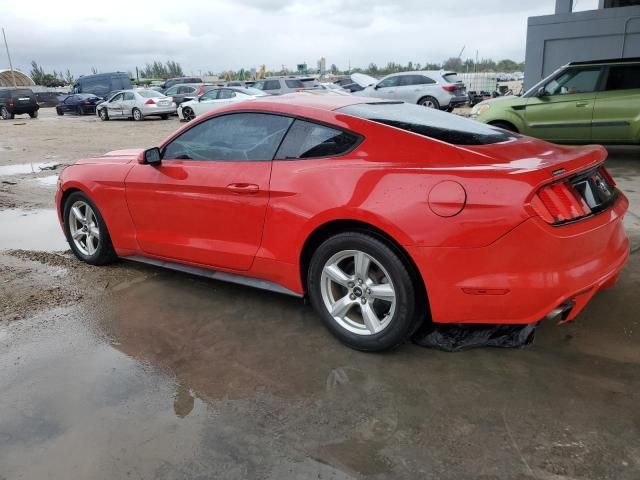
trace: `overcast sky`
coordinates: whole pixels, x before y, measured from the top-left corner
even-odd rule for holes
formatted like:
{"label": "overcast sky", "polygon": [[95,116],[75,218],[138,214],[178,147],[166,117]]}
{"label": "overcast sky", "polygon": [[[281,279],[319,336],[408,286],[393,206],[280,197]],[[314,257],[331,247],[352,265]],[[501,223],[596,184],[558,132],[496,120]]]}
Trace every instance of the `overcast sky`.
{"label": "overcast sky", "polygon": [[[458,53],[466,45],[463,57],[474,57],[477,49],[481,58],[524,60],[527,16],[553,13],[555,0],[206,0],[152,1],[118,0],[98,1],[0,0],[0,25],[5,28],[14,66],[28,72],[31,60],[37,60],[47,71],[70,68],[75,75],[90,73],[92,66],[101,71],[135,71],[135,67],[156,60],[176,60],[186,73],[257,67],[265,63],[268,69],[279,69],[283,64],[290,68],[303,61],[314,67],[321,56],[326,57],[327,67],[334,63],[344,70],[348,65],[366,67],[371,61],[383,66],[388,62],[439,62]],[[0,51],[0,67],[9,67],[3,47]]]}

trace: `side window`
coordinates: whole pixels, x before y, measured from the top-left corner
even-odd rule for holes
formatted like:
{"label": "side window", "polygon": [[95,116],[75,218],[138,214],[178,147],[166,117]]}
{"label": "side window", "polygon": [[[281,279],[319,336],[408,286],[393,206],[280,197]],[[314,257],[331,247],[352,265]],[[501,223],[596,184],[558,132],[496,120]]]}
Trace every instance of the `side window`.
{"label": "side window", "polygon": [[167,96],[172,96],[177,94],[178,92],[178,88],[176,87],[172,87],[168,89],[167,89],[164,94]]}
{"label": "side window", "polygon": [[422,75],[403,75],[398,77],[399,79],[398,86],[411,86],[424,84],[435,83],[434,81]]}
{"label": "side window", "polygon": [[223,89],[219,91],[218,99],[227,99],[234,98],[237,94],[232,90],[227,89]]}
{"label": "side window", "polygon": [[285,83],[288,88],[304,88],[304,85],[302,81],[294,79],[295,80],[285,80]]}
{"label": "side window", "polygon": [[133,92],[125,92],[124,95],[124,100],[127,101],[135,100],[135,96],[134,96]]}
{"label": "side window", "polygon": [[601,72],[601,68],[587,68],[583,69],[575,68],[567,70],[558,77],[550,82],[545,87],[546,94],[550,96],[555,95],[560,95],[595,92]]}
{"label": "side window", "polygon": [[322,157],[337,156],[341,155],[353,148],[358,143],[359,137],[346,132],[310,122],[300,120],[296,120],[289,131],[276,156],[277,159],[298,159]]}
{"label": "side window", "polygon": [[165,147],[163,154],[164,159],[202,160],[225,161],[259,161],[272,160],[282,139],[293,120],[290,118],[277,115],[253,113],[237,113],[212,118],[202,122],[187,130]]}
{"label": "side window", "polygon": [[399,80],[400,76],[393,76],[395,77],[390,77],[385,79],[378,83],[378,88],[383,88],[394,87],[398,85]]}
{"label": "side window", "polygon": [[216,99],[219,92],[219,90],[211,90],[201,96],[200,98],[201,102],[203,100],[214,100]]}
{"label": "side window", "polygon": [[77,95],[71,95],[65,99],[64,103],[71,104],[77,99]]}
{"label": "side window", "polygon": [[609,91],[612,90],[640,89],[640,65],[636,64],[637,65],[611,66],[610,68],[605,90]]}
{"label": "side window", "polygon": [[280,82],[277,80],[269,80],[265,81],[263,86],[263,90],[279,90],[280,88]]}
{"label": "side window", "polygon": [[111,98],[110,103],[113,102],[122,101],[125,94],[121,93]]}

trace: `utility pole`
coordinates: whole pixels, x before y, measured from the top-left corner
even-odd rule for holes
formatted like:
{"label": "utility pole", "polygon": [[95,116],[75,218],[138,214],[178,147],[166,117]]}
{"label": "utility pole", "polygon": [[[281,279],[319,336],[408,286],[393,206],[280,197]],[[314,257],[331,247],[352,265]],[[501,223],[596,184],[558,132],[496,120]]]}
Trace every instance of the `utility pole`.
{"label": "utility pole", "polygon": [[12,78],[14,86],[14,88],[17,87],[15,76],[9,51],[7,42],[4,28],[2,28],[2,32],[4,40],[6,50],[9,62],[10,68],[12,74]]}

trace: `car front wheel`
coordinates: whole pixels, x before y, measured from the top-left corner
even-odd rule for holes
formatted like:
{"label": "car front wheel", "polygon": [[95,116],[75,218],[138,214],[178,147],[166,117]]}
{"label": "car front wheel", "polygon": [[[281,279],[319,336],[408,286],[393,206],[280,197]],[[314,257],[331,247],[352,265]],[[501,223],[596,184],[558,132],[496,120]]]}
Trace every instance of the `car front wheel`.
{"label": "car front wheel", "polygon": [[378,239],[365,233],[349,232],[333,236],[320,245],[312,257],[308,273],[307,285],[311,302],[327,327],[338,339],[355,349],[365,351],[380,351],[395,347],[407,339],[416,328],[419,320],[416,288],[403,261],[394,250]]}
{"label": "car front wheel", "polygon": [[105,121],[109,120],[108,112],[107,112],[106,108],[103,108],[98,111],[98,114],[101,120]]}
{"label": "car front wheel", "polygon": [[80,260],[93,265],[102,265],[113,261],[116,257],[106,225],[98,209],[86,195],[80,192],[74,192],[69,196],[64,205],[63,215],[66,238],[73,252]]}

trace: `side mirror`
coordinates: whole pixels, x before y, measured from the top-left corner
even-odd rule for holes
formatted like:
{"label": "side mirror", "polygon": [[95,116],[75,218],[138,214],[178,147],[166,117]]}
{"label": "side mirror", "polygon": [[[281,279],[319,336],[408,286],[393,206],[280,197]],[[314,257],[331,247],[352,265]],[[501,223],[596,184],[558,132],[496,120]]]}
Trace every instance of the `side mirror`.
{"label": "side mirror", "polygon": [[161,164],[161,155],[159,147],[153,147],[141,152],[138,158],[138,163],[142,164],[157,165]]}
{"label": "side mirror", "polygon": [[376,90],[380,88],[382,88],[377,84],[372,87]]}
{"label": "side mirror", "polygon": [[536,93],[537,98],[538,97],[544,97],[548,95],[544,86],[540,86]]}

